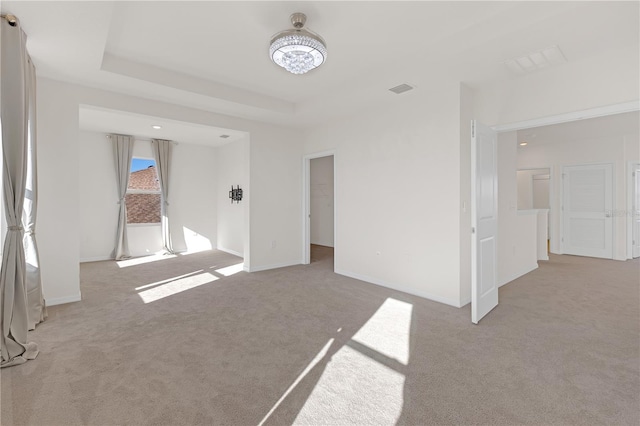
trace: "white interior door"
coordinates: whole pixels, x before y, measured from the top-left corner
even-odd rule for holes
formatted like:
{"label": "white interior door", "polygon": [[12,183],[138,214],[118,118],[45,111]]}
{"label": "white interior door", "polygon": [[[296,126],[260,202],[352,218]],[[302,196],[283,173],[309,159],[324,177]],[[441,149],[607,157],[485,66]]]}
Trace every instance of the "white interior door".
{"label": "white interior door", "polygon": [[497,164],[497,136],[496,132],[476,121],[472,121],[472,174],[471,201],[472,225],[472,322],[476,324],[490,311],[498,304],[497,267],[497,195],[498,187]]}
{"label": "white interior door", "polygon": [[633,232],[632,245],[632,257],[635,258],[640,257],[640,164],[635,164],[633,172],[633,205],[632,228]]}
{"label": "white interior door", "polygon": [[613,196],[612,165],[608,164],[594,165],[568,166],[563,168],[563,204],[562,208],[563,222],[562,240],[564,253],[575,255],[613,259],[613,220],[612,216]]}

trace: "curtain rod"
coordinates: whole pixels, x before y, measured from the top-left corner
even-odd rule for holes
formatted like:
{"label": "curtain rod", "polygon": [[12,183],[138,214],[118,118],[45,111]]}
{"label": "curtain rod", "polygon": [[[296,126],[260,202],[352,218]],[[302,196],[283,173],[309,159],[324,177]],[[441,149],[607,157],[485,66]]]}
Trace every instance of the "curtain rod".
{"label": "curtain rod", "polygon": [[[138,138],[134,136],[134,140],[146,142],[150,142],[151,140],[151,138]],[[173,141],[174,140],[169,140],[169,142],[173,145],[179,145],[179,142]],[[106,134],[108,135],[105,135],[107,139],[111,139],[111,134]],[[129,136],[127,135],[122,135],[125,136]],[[161,139],[159,140],[163,140],[165,139]]]}
{"label": "curtain rod", "polygon": [[14,27],[17,26],[18,20],[18,19],[15,15],[9,14],[0,14],[0,18],[6,19],[9,24],[10,25]]}

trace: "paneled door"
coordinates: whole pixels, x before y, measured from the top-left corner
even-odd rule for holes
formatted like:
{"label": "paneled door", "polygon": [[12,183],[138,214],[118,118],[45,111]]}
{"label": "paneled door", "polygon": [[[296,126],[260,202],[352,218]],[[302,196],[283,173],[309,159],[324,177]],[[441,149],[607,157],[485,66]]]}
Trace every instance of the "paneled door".
{"label": "paneled door", "polygon": [[472,321],[475,325],[498,304],[497,267],[497,195],[498,187],[497,164],[497,135],[495,131],[480,123],[472,121],[471,161],[472,165],[471,206],[472,228]]}
{"label": "paneled door", "polygon": [[566,254],[613,259],[613,195],[612,164],[598,164],[594,165],[568,166],[563,168],[563,204],[561,210],[563,221],[562,239],[563,251]]}

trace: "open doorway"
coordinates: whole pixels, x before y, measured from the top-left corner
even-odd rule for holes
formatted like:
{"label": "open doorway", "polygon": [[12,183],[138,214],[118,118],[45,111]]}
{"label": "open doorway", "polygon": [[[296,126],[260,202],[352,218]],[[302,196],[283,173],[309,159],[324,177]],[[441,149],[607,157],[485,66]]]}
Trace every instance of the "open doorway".
{"label": "open doorway", "polygon": [[632,245],[630,228],[632,224],[627,215],[620,213],[630,209],[631,192],[627,187],[627,165],[637,162],[640,155],[638,148],[638,126],[640,115],[637,110],[620,113],[518,129],[517,170],[550,168],[550,195],[551,199],[549,215],[550,252],[556,254],[568,254],[624,260],[631,256]]}
{"label": "open doorway", "polygon": [[325,152],[304,157],[303,165],[304,169],[304,188],[303,186],[305,205],[304,213],[303,264],[327,261],[333,263],[335,240],[335,180],[334,157],[333,152]]}
{"label": "open doorway", "polygon": [[551,209],[552,199],[551,168],[538,168],[536,169],[523,169],[517,170],[517,207],[518,211],[533,210],[537,210],[538,213],[546,216],[546,229],[542,234],[538,231],[538,251],[538,260],[548,260],[548,253],[550,249],[550,243],[552,216],[553,213]]}

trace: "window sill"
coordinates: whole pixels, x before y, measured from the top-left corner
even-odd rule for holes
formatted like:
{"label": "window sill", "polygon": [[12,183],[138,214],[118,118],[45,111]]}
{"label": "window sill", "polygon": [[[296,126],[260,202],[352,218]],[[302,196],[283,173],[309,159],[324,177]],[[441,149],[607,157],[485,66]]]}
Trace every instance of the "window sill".
{"label": "window sill", "polygon": [[127,226],[130,227],[142,227],[157,226],[161,226],[161,222],[158,222],[154,223],[127,223]]}

